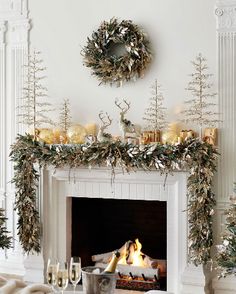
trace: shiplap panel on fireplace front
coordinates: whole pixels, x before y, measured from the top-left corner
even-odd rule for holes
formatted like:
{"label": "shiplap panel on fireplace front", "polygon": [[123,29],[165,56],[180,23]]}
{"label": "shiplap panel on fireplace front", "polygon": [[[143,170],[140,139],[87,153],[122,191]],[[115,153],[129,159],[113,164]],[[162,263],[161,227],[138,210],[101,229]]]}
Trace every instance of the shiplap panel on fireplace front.
{"label": "shiplap panel on fireplace front", "polygon": [[149,200],[156,200],[165,201],[167,200],[167,196],[169,192],[169,187],[167,184],[164,188],[163,184],[154,184],[136,183],[132,183],[124,182],[126,183],[116,182],[112,183],[109,181],[103,181],[99,182],[91,181],[84,181],[76,180],[78,181],[69,182],[66,184],[68,187],[68,196],[73,195],[76,197],[87,197],[92,198],[99,197],[103,198],[126,199]]}

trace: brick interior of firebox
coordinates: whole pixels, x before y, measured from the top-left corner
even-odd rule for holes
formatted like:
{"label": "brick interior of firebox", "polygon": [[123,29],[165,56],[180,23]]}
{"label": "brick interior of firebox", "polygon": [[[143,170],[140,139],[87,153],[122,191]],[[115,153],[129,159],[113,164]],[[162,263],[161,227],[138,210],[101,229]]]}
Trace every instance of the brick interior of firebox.
{"label": "brick interior of firebox", "polygon": [[72,198],[72,233],[71,256],[81,256],[82,262],[82,266],[94,265],[91,259],[92,255],[109,252],[120,248],[126,241],[138,239],[142,244],[142,252],[151,257],[157,259],[166,259],[167,255],[167,211],[166,202],[162,201],[128,200],[85,198]]}

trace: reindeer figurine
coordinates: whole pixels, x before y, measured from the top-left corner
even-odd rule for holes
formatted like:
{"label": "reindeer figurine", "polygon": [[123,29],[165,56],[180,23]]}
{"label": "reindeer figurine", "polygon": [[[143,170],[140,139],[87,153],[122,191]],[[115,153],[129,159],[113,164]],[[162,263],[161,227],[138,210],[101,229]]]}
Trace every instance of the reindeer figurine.
{"label": "reindeer figurine", "polygon": [[140,126],[134,124],[130,121],[125,118],[125,114],[126,114],[130,107],[130,103],[129,103],[124,99],[123,98],[124,106],[123,108],[121,105],[122,102],[118,103],[118,100],[116,99],[115,103],[117,107],[121,110],[120,115],[119,123],[120,129],[122,133],[122,138],[124,142],[126,138],[126,134],[129,133],[130,136],[135,137],[139,137],[141,134]]}
{"label": "reindeer figurine", "polygon": [[[97,137],[97,140],[100,142],[110,142],[112,138],[111,134],[104,132],[105,129],[107,129],[107,127],[111,125],[112,121],[109,116],[107,112],[106,113],[105,117],[102,110],[99,114],[99,118],[101,121],[101,125],[100,125]],[[106,116],[107,120],[106,122],[105,118]]]}

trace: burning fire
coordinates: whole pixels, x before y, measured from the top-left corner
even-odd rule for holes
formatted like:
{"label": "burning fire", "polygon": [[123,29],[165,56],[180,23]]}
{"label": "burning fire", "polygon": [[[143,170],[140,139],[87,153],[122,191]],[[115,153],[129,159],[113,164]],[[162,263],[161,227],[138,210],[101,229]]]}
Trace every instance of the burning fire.
{"label": "burning fire", "polygon": [[131,244],[128,244],[129,246],[126,245],[123,252],[122,253],[122,257],[119,261],[119,264],[127,265],[128,264],[134,266],[146,267],[147,265],[143,258],[143,255],[141,251],[142,245],[139,241],[140,240],[136,239],[134,244],[132,241]]}

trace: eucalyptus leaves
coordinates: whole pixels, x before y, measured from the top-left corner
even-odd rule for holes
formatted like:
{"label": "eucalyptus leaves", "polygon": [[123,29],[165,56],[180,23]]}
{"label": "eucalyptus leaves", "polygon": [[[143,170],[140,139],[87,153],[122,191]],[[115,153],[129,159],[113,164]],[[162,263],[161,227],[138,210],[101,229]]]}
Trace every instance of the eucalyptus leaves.
{"label": "eucalyptus leaves", "polygon": [[115,167],[119,167],[128,172],[140,169],[150,170],[155,169],[163,174],[169,174],[175,171],[186,169],[189,171],[188,184],[188,193],[189,201],[188,205],[189,229],[189,258],[196,265],[206,263],[210,258],[210,250],[213,242],[212,233],[212,216],[214,212],[215,198],[211,188],[213,175],[216,168],[215,162],[218,154],[214,147],[197,139],[191,139],[180,144],[176,145],[160,145],[162,144],[140,146],[119,142],[96,142],[89,145],[47,145],[33,140],[33,136],[27,135],[23,136],[19,135],[16,142],[12,147],[11,158],[14,163],[15,174],[13,180],[16,190],[16,201],[15,206],[19,214],[18,229],[19,238],[25,252],[40,252],[40,238],[41,234],[39,216],[36,204],[37,202],[37,190],[39,175],[35,163],[42,167],[49,165],[59,168],[66,166],[73,168],[77,168],[81,166],[109,166],[114,174]]}
{"label": "eucalyptus leaves", "polygon": [[[139,77],[143,76],[144,72],[152,57],[149,42],[146,36],[138,26],[134,24],[129,20],[122,20],[120,23],[117,18],[113,18],[107,22],[105,21],[101,24],[97,31],[93,32],[91,38],[87,38],[87,45],[83,48],[82,53],[84,57],[84,64],[92,70],[92,74],[98,78],[100,82],[105,84],[107,83],[120,85],[125,81],[134,80]],[[113,52],[116,47],[121,45],[124,46],[126,52],[119,56]]]}

